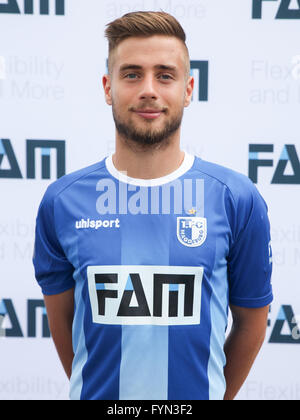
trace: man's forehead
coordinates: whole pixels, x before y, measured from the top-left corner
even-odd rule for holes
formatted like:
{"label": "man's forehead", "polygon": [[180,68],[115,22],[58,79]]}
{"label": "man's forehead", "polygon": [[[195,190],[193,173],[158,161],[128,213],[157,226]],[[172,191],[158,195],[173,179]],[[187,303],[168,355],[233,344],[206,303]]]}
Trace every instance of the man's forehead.
{"label": "man's forehead", "polygon": [[154,36],[150,37],[134,37],[128,38],[120,43],[117,47],[114,53],[114,61],[119,67],[123,67],[128,64],[135,65],[152,64],[153,67],[165,65],[166,66],[176,67],[181,64],[182,60],[184,57],[184,45],[176,37],[158,36]]}

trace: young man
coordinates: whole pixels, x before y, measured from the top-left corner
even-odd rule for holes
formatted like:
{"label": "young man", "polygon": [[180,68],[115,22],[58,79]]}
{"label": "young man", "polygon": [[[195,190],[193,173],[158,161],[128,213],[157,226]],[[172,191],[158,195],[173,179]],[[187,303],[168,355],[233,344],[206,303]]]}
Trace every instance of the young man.
{"label": "young man", "polygon": [[[263,342],[267,323],[268,305],[272,302],[269,223],[265,203],[254,186],[247,177],[188,154],[180,149],[180,129],[184,108],[190,104],[194,83],[189,67],[189,56],[182,27],[172,16],[162,12],[139,12],[128,14],[108,25],[106,35],[109,41],[109,73],[102,78],[107,105],[111,105],[116,128],[116,152],[101,162],[62,178],[50,185],[42,201],[37,218],[34,264],[37,278],[44,295],[51,332],[60,358],[71,383],[70,399],[127,400],[188,400],[233,399],[247,376]],[[225,342],[229,304],[233,318],[232,328]]]}

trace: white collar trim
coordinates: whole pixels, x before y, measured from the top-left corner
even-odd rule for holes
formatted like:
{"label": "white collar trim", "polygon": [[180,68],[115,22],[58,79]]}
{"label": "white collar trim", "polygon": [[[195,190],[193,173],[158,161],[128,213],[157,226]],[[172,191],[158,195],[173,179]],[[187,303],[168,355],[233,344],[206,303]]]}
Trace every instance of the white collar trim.
{"label": "white collar trim", "polygon": [[109,173],[118,180],[128,184],[139,186],[148,187],[158,186],[166,184],[173,181],[181,176],[189,170],[193,166],[194,160],[194,156],[186,152],[185,151],[185,156],[183,161],[179,168],[171,173],[165,176],[159,178],[149,179],[142,179],[134,178],[127,176],[125,172],[118,171],[115,167],[112,160],[112,154],[107,157],[105,163],[106,163],[106,167]]}

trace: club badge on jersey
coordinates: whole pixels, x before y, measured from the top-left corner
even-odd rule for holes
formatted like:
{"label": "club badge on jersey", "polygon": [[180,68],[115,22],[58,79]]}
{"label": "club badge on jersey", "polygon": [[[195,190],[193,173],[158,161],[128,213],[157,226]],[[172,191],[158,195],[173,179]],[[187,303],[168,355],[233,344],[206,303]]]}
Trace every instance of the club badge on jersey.
{"label": "club badge on jersey", "polygon": [[180,242],[184,245],[188,247],[196,247],[200,246],[205,242],[207,235],[207,219],[202,217],[177,217],[177,237]]}

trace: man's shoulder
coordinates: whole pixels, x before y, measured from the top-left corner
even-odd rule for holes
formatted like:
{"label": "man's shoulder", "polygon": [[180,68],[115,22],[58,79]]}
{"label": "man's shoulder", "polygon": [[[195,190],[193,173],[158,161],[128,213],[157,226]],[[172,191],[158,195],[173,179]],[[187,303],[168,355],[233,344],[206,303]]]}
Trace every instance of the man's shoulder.
{"label": "man's shoulder", "polygon": [[256,194],[257,190],[255,186],[251,180],[244,174],[230,168],[211,162],[196,157],[194,168],[201,173],[212,180],[214,180],[228,189],[235,200],[248,197]]}
{"label": "man's shoulder", "polygon": [[105,158],[101,161],[96,163],[80,169],[72,172],[63,176],[50,184],[47,189],[44,196],[44,200],[48,201],[54,199],[65,191],[77,182],[90,175],[97,171],[101,171],[101,169],[105,167]]}

